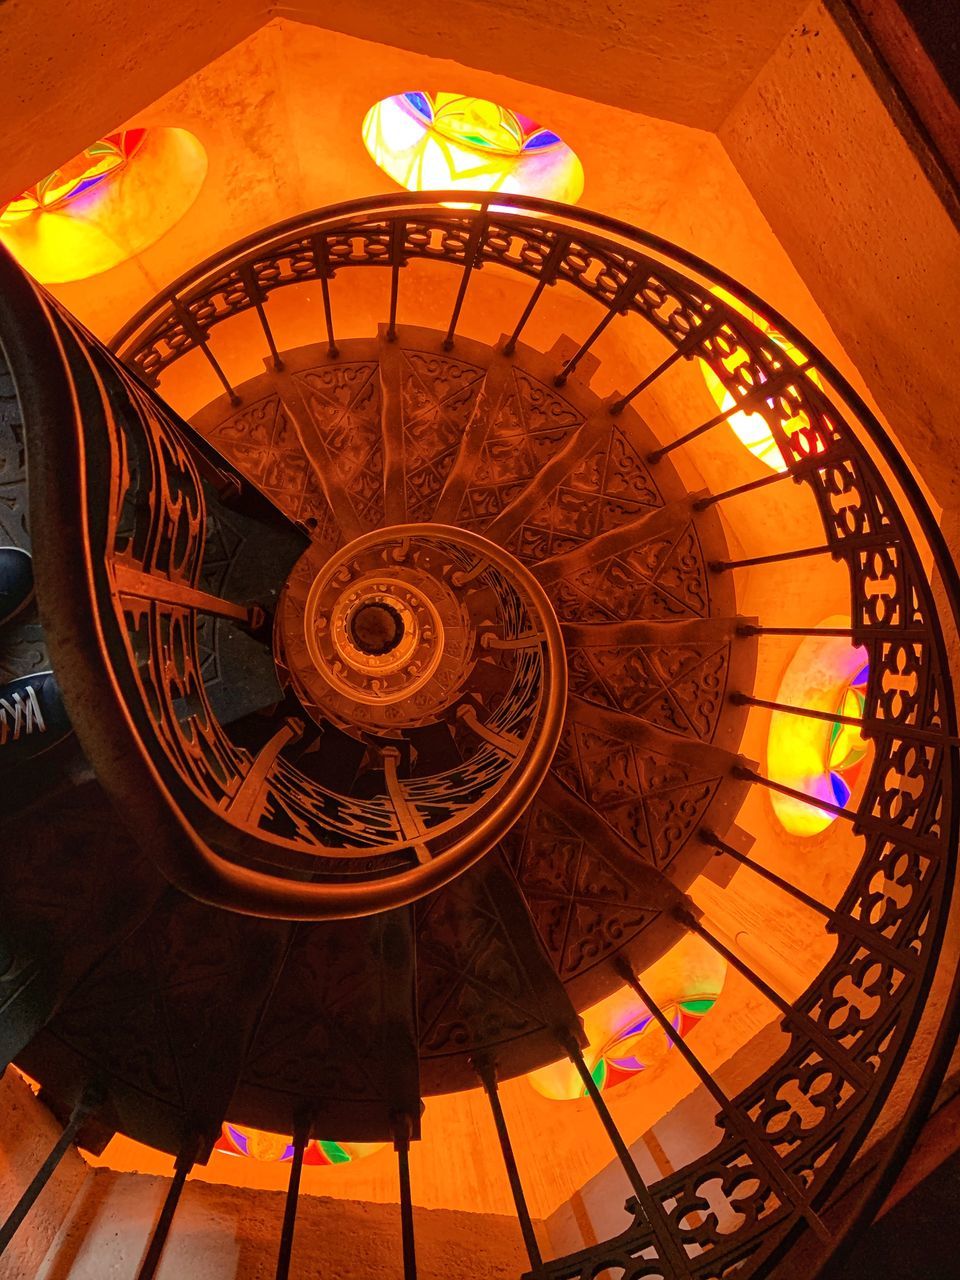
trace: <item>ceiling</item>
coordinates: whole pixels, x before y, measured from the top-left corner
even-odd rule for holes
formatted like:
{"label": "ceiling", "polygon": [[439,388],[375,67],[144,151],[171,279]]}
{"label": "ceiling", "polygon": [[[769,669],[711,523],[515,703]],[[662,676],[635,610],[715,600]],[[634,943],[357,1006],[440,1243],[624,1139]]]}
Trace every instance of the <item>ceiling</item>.
{"label": "ceiling", "polygon": [[0,197],[14,194],[80,151],[91,140],[115,128],[274,17],[313,24],[385,44],[439,56],[596,101],[711,130],[718,127],[804,9],[804,0],[609,0],[605,3],[570,0],[560,10],[548,0],[517,0],[508,10],[491,0],[464,0],[456,6],[440,6],[429,0],[371,0],[361,5],[340,0],[297,0],[289,4],[258,0],[168,0],[161,6],[149,0],[0,0],[0,65],[17,70],[0,81],[0,115],[5,125],[0,145]]}

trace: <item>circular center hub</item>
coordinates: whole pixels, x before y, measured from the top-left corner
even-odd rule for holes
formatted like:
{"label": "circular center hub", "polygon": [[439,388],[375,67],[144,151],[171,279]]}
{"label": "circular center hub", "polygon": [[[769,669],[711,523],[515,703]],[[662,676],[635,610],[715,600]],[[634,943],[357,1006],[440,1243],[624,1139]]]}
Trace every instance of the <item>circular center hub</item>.
{"label": "circular center hub", "polygon": [[382,656],[394,650],[403,638],[404,630],[403,620],[399,612],[386,602],[368,602],[360,605],[351,616],[348,624],[351,637],[361,652],[371,656]]}
{"label": "circular center hub", "polygon": [[[544,617],[553,617],[548,601],[532,594],[541,591],[513,558],[481,537],[439,525],[384,528],[362,536],[328,557],[318,545],[308,549],[294,567],[276,612],[275,641],[277,664],[316,723],[331,722],[364,741],[376,734],[393,744],[409,729],[444,723],[450,735],[450,763],[470,759],[481,746],[502,753],[504,769],[524,748],[525,734],[534,732],[543,693]],[[482,795],[486,784],[471,776],[470,786]],[[448,807],[449,797],[437,801],[437,815]]]}

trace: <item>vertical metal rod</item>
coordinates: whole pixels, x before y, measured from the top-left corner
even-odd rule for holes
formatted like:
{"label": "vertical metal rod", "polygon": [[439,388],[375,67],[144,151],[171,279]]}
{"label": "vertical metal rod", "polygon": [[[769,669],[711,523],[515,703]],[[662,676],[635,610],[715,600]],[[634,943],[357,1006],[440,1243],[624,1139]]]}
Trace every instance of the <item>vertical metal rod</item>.
{"label": "vertical metal rod", "polygon": [[584,356],[618,314],[624,312],[635,295],[637,290],[649,274],[647,267],[641,267],[634,270],[618,290],[616,294],[607,305],[607,311],[584,342],[554,378],[554,385],[558,387],[564,386],[568,378],[575,370]]}
{"label": "vertical metal rod", "polygon": [[700,325],[695,327],[681,340],[673,351],[629,392],[611,406],[610,412],[615,415],[620,414],[633,399],[655,381],[682,357],[689,357],[709,337],[727,322],[727,315],[707,313]]}
{"label": "vertical metal rod", "polygon": [[186,331],[207,360],[228,396],[232,405],[237,406],[242,402],[224,373],[222,368],[210,349],[205,332],[186,306],[174,295],[169,299],[175,313]]}
{"label": "vertical metal rod", "polygon": [[752,412],[772,398],[784,388],[795,382],[811,368],[811,362],[807,361],[801,364],[797,364],[775,375],[756,389],[740,399],[729,409],[722,412],[674,440],[650,452],[646,460],[654,464],[667,454],[688,443],[725,422],[737,412]]}
{"label": "vertical metal rod", "polygon": [[336,344],[334,335],[331,302],[330,297],[328,276],[324,275],[321,279],[321,287],[328,347],[328,355],[332,358],[336,358],[339,354],[339,350]]}
{"label": "vertical metal rod", "polygon": [[394,1143],[398,1158],[402,1240],[403,1274],[404,1280],[417,1280],[417,1270],[412,1201],[409,1167],[409,1146],[411,1127],[409,1117],[399,1117],[396,1129]]}
{"label": "vertical metal rod", "polygon": [[166,1196],[160,1215],[151,1237],[148,1249],[137,1275],[137,1280],[154,1280],[187,1176],[193,1166],[199,1146],[199,1135],[193,1133],[187,1137],[176,1161],[174,1175]]}
{"label": "vertical metal rod", "polygon": [[476,1060],[473,1064],[488,1097],[515,1206],[520,1227],[533,1275],[539,1274],[542,1270],[543,1259],[529,1212],[498,1092],[496,1067],[487,1060]]}
{"label": "vertical metal rod", "polygon": [[795,478],[798,473],[796,467],[792,470],[776,471],[757,479],[716,494],[707,495],[697,500],[693,503],[694,510],[701,511],[711,506],[727,500],[733,497],[751,492],[779,482],[785,479]]}
{"label": "vertical metal rod", "polygon": [[471,232],[465,251],[465,262],[455,303],[447,332],[442,344],[444,351],[453,349],[455,332],[472,273],[482,251],[483,241],[487,226],[487,208],[484,204],[477,216],[477,220]]}
{"label": "vertical metal rod", "polygon": [[305,1150],[310,1130],[309,1117],[299,1115],[294,1122],[294,1147],[282,1226],[276,1274],[276,1280],[288,1280],[299,1199],[299,1193]]}
{"label": "vertical metal rod", "polygon": [[677,918],[706,942],[761,993],[780,1013],[785,1019],[802,1028],[824,1056],[828,1058],[848,1076],[859,1083],[865,1083],[867,1078],[865,1071],[839,1046],[826,1035],[812,1018],[795,1008],[744,961],[704,927],[691,911],[681,909],[675,913]]}
{"label": "vertical metal rod", "polygon": [[91,1087],[85,1090],[71,1112],[69,1120],[52,1149],[0,1229],[0,1257],[2,1255],[63,1158],[85,1120],[100,1104],[103,1098],[102,1091]]}
{"label": "vertical metal rod", "polygon": [[812,627],[786,627],[744,622],[737,625],[737,634],[743,636],[760,636],[839,637],[851,639],[854,643],[862,645],[867,637],[871,639],[898,639],[908,641],[915,638],[922,639],[925,633],[920,628],[904,628],[864,626],[858,629],[851,627],[836,628]]}
{"label": "vertical metal rod", "polygon": [[576,369],[582,358],[613,320],[618,313],[615,307],[615,303],[610,303],[607,311],[581,346],[565,364],[561,371],[554,378],[554,385],[558,387],[564,386],[570,376]]}
{"label": "vertical metal rod", "polygon": [[817,546],[797,549],[737,560],[721,561],[710,561],[708,565],[710,571],[715,573],[726,572],[738,569],[776,563],[828,554],[839,554],[836,548],[828,544],[822,544]]}
{"label": "vertical metal rod", "polygon": [[887,955],[902,968],[907,963],[900,950],[890,944],[882,934],[849,915],[841,913],[815,898],[721,839],[708,829],[700,831],[700,839],[719,852],[729,855],[761,877],[824,918],[836,930],[858,938],[870,947]]}
{"label": "vertical metal rod", "polygon": [[406,224],[395,218],[391,228],[391,288],[388,326],[385,338],[391,343],[396,341],[396,322],[398,303],[399,281],[400,268],[402,264],[402,250]]}
{"label": "vertical metal rod", "polygon": [[283,362],[278,351],[272,330],[267,318],[263,302],[258,299],[254,304],[271,353],[275,370],[279,372],[283,370]]}
{"label": "vertical metal rod", "polygon": [[760,1136],[755,1131],[752,1122],[734,1106],[727,1095],[643,986],[625,959],[621,957],[615,966],[649,1011],[668,1039],[695,1074],[702,1085],[718,1105],[733,1131],[738,1133],[746,1141],[752,1156],[771,1176],[774,1181],[808,1220],[821,1239],[829,1241],[831,1237],[819,1216],[810,1208],[804,1190],[781,1164]]}
{"label": "vertical metal rod", "polygon": [[326,240],[323,235],[313,235],[311,241],[317,274],[320,279],[328,348],[328,354],[332,360],[340,354],[335,341],[329,287],[329,280],[333,273],[329,263],[329,254]]}
{"label": "vertical metal rod", "polygon": [[256,277],[255,271],[249,263],[239,268],[239,274],[256,311],[273,360],[274,367],[277,371],[281,371],[283,366],[265,310],[264,304],[266,296]]}
{"label": "vertical metal rod", "polygon": [[935,730],[929,730],[911,725],[901,725],[895,720],[848,716],[838,712],[823,711],[813,708],[764,699],[736,691],[729,695],[730,701],[736,705],[753,706],[762,709],[833,723],[848,725],[871,735],[884,733],[896,738],[925,742],[935,745],[960,745],[960,737],[950,736]]}
{"label": "vertical metal rod", "polygon": [[561,1035],[560,1042],[578,1071],[585,1088],[604,1127],[657,1242],[662,1262],[671,1276],[682,1277],[691,1275],[686,1255],[674,1233],[665,1209],[653,1196],[644,1182],[634,1161],[584,1060],[579,1044],[573,1038]]}
{"label": "vertical metal rod", "polygon": [[513,332],[503,348],[503,354],[509,356],[513,354],[520,336],[546,286],[556,279],[558,263],[569,246],[569,238],[558,234],[543,264],[536,286],[527,303]]}

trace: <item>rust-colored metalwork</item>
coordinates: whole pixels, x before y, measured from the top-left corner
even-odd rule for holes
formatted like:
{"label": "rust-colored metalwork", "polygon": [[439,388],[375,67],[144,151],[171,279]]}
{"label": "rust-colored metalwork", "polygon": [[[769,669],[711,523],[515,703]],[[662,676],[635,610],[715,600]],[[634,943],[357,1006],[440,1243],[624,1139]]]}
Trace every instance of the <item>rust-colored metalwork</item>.
{"label": "rust-colored metalwork", "polygon": [[[269,448],[306,460],[296,478],[269,496],[312,544],[276,626],[292,689],[382,762],[382,783],[330,808],[329,791],[299,770],[300,739],[289,724],[258,756],[236,743],[208,711],[198,682],[189,611],[202,602],[127,596],[118,610],[111,574],[118,552],[94,512],[79,507],[76,475],[109,474],[115,499],[126,491],[147,495],[118,555],[132,570],[200,590],[202,485],[185,428],[6,265],[20,336],[7,353],[45,423],[63,428],[37,489],[86,532],[78,600],[60,614],[84,642],[91,614],[115,620],[111,670],[91,679],[102,652],[88,652],[86,668],[63,653],[66,680],[94,689],[97,711],[79,728],[104,775],[116,773],[135,818],[154,821],[158,840],[178,838],[183,861],[166,868],[192,891],[244,910],[323,915],[336,891],[366,910],[411,900],[430,883],[446,853],[427,856],[430,835],[490,794],[472,822],[477,851],[498,829],[501,858],[530,904],[530,920],[564,984],[582,1001],[608,980],[614,955],[655,951],[689,927],[713,939],[682,896],[711,846],[696,836],[705,827],[722,840],[748,787],[764,778],[736,756],[741,723],[726,690],[753,691],[752,650],[770,635],[806,635],[803,628],[737,618],[733,572],[709,573],[710,564],[775,572],[776,557],[731,561],[724,549],[716,508],[723,501],[768,501],[778,480],[732,477],[725,493],[690,496],[679,485],[670,458],[727,422],[727,411],[665,442],[647,436],[632,404],[683,358],[706,362],[739,408],[763,416],[787,469],[822,521],[823,543],[809,550],[844,565],[850,585],[850,629],[870,660],[862,729],[874,747],[866,784],[855,807],[843,810],[864,850],[838,903],[816,904],[838,936],[830,961],[792,1004],[766,983],[788,1040],[782,1056],[724,1105],[712,1149],[649,1186],[636,1185],[634,1221],[613,1238],[542,1266],[556,1280],[589,1280],[605,1272],[700,1280],[773,1275],[801,1238],[816,1266],[854,1216],[837,1192],[884,1106],[895,1105],[898,1138],[871,1172],[873,1197],[916,1130],[955,1030],[947,1015],[933,1042],[917,1035],[957,891],[957,707],[945,638],[957,632],[960,579],[915,477],[894,444],[831,362],[760,300],[695,257],[617,221],[548,202],[439,192],[362,200],[294,219],[230,248],[181,280],[133,319],[116,341],[121,355],[151,388],[186,352],[199,350],[215,371],[216,328],[253,309],[263,324],[273,290],[319,281],[327,342],[321,351],[280,352],[267,336],[273,367],[198,415],[198,432],[228,457],[238,430],[273,424]],[[426,634],[483,588],[494,614],[513,591],[536,619],[488,627],[481,693],[453,704],[445,741],[460,757],[445,794],[428,775],[405,775],[408,744],[373,720],[361,730],[343,702],[381,673],[400,708],[430,687],[433,654]],[[422,1003],[430,1013],[420,1055],[452,1055],[465,1036],[483,1053],[482,1016],[460,1019],[482,959],[451,933],[461,901],[496,920],[475,868],[418,908]],[[634,389],[606,412],[576,384],[592,344],[612,324],[646,323],[663,341],[663,359],[625,380]],[[533,283],[512,335],[496,353],[457,334],[465,298],[477,272],[494,263]],[[518,342],[547,286],[575,290],[601,308],[597,322],[575,349],[580,368],[539,361]],[[386,268],[384,355],[333,338],[337,286],[343,274],[361,266]],[[410,338],[403,323],[405,266],[417,259],[456,266],[461,274],[451,322],[445,334]],[[405,857],[409,895],[315,875],[317,829],[358,869],[372,856]],[[471,555],[444,575],[442,591],[419,588],[403,565],[421,570],[412,549],[417,529],[456,545],[473,536]],[[256,760],[271,782],[256,841],[229,839],[229,801]],[[495,804],[540,743],[546,767],[509,832]],[[497,1023],[496,1036],[521,1042],[546,1028],[535,982],[511,1025]],[[564,653],[572,694],[557,742],[543,727]],[[695,640],[690,695],[659,650]],[[909,1053],[919,1082],[911,1101],[890,1104],[892,1086]],[[39,549],[40,593],[52,597],[55,538]],[[46,389],[30,391],[27,351],[41,352],[51,371]],[[738,307],[764,315],[786,337],[796,357],[755,326]],[[133,765],[107,746],[131,716]],[[546,985],[531,934],[518,969]],[[438,997],[453,973],[468,992],[444,1010]],[[344,663],[339,684],[313,682],[322,667]],[[624,802],[621,779],[674,779],[669,788],[637,782]],[[186,730],[172,710],[189,690]],[[327,561],[345,570],[328,595]],[[82,429],[63,407],[84,404]]]}

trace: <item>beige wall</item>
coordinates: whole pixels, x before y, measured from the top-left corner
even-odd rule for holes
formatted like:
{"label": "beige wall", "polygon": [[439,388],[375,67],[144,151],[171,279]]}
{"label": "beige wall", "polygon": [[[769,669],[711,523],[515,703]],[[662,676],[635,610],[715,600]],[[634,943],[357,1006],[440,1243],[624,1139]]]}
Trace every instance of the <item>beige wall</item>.
{"label": "beige wall", "polygon": [[[190,1182],[183,1193],[157,1275],[159,1280],[249,1280],[274,1276],[285,1197],[279,1192],[245,1191]],[[115,1276],[124,1280],[135,1275],[169,1184],[162,1178],[118,1174],[103,1170],[91,1173],[69,1216],[36,1274],[36,1280],[99,1280]],[[310,1198],[299,1202],[291,1274],[326,1280],[398,1280],[402,1273],[399,1207]],[[491,1215],[421,1210],[414,1216],[419,1275],[426,1280],[514,1280],[527,1268],[516,1221]]]}
{"label": "beige wall", "polygon": [[[60,1127],[46,1108],[39,1103],[27,1085],[12,1068],[8,1068],[0,1081],[0,1222],[11,1211],[60,1136]],[[0,1280],[28,1280],[36,1275],[50,1246],[67,1215],[89,1172],[81,1156],[71,1147],[45,1187],[20,1230],[0,1259]]]}
{"label": "beige wall", "polygon": [[955,508],[960,502],[960,477],[954,440],[960,415],[960,243],[958,230],[873,85],[822,3],[811,5],[718,130],[731,159],[840,340],[864,378],[904,448],[943,508]]}

